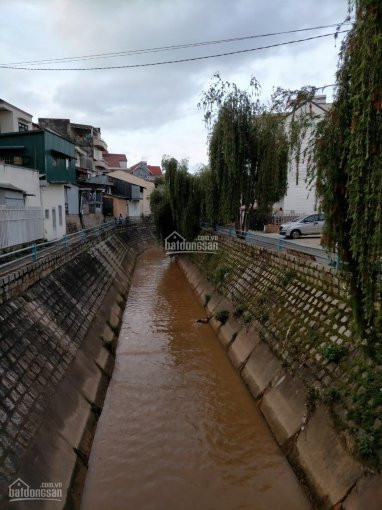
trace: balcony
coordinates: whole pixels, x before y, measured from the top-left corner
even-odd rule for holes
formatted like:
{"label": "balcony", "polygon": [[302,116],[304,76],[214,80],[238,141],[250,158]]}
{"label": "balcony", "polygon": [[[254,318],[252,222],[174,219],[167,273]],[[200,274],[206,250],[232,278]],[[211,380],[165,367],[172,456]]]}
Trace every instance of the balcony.
{"label": "balcony", "polygon": [[94,161],[94,166],[96,170],[101,171],[108,170],[109,168],[105,160],[101,159]]}
{"label": "balcony", "polygon": [[76,168],[79,168],[84,169],[89,171],[93,170],[94,167],[93,160],[91,157],[87,156],[83,156],[81,155],[77,160],[76,164]]}
{"label": "balcony", "polygon": [[93,139],[93,144],[94,146],[102,151],[107,151],[107,145],[105,141],[97,134],[94,134]]}

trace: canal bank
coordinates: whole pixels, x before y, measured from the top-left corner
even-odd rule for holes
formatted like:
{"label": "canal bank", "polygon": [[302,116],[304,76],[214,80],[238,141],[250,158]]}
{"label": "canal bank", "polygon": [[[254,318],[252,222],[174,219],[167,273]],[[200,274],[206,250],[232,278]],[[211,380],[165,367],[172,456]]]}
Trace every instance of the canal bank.
{"label": "canal bank", "polygon": [[[0,509],[25,510],[36,504],[40,510],[71,508],[81,490],[81,477],[85,471],[94,428],[102,408],[104,394],[108,384],[114,361],[113,348],[137,255],[156,242],[150,222],[143,221],[127,227],[119,227],[73,245],[65,246],[0,278],[0,396]],[[61,489],[56,502],[45,499],[32,503],[27,500],[10,501],[13,496],[11,489],[20,485],[34,490],[54,484]]]}
{"label": "canal bank", "polygon": [[219,235],[218,239],[219,249],[215,254],[197,254],[179,257],[178,261],[198,299],[210,317],[209,321],[236,369],[252,395],[281,448],[297,473],[302,476],[309,488],[318,509],[380,510],[382,503],[382,476],[378,467],[380,453],[372,441],[379,437],[380,409],[375,400],[380,394],[380,367],[368,355],[355,331],[348,299],[346,281],[335,271],[288,254],[279,254]]}
{"label": "canal bank", "polygon": [[93,443],[81,506],[82,510],[112,509],[167,510],[190,509],[211,510],[262,509],[289,510],[309,509],[311,504],[269,430],[255,403],[232,366],[209,324],[196,321],[207,317],[203,307],[199,304],[178,265],[158,249],[149,249],[138,257],[123,318],[117,349],[115,366]]}

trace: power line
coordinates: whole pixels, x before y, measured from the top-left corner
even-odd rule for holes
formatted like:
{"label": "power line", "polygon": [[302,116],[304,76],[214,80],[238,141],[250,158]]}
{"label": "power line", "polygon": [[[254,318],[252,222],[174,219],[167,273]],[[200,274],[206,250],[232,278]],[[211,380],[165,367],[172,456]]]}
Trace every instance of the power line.
{"label": "power line", "polygon": [[203,56],[171,60],[148,63],[113,66],[105,66],[81,68],[66,68],[32,67],[8,65],[0,65],[0,69],[9,69],[35,71],[80,71],[103,70],[123,69],[130,68],[138,68],[163,65],[203,60],[251,52],[303,42],[349,32],[349,30],[344,30],[331,33],[314,36],[307,38],[290,41],[264,46],[254,48],[238,50],[229,52]]}
{"label": "power line", "polygon": [[[105,53],[93,54],[79,56],[48,59],[6,63],[0,65],[5,66],[33,65],[49,63],[70,62],[89,60],[100,59],[114,58],[123,56],[136,55],[181,49],[193,48],[195,47],[242,41],[258,38],[275,36],[314,30],[318,30],[327,28],[331,28],[340,26],[339,22],[334,24],[324,25],[291,30],[287,31],[276,32],[246,36],[236,37],[225,39],[205,41],[201,42],[187,43],[174,45],[148,48]],[[345,24],[349,24],[351,22],[345,22]]]}

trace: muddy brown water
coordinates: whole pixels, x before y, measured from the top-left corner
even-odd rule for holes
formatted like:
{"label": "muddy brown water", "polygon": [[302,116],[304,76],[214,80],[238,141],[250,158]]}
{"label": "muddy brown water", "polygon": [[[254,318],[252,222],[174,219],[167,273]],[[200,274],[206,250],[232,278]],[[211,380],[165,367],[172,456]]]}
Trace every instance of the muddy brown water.
{"label": "muddy brown water", "polygon": [[145,252],[138,259],[125,311],[117,349],[116,364],[94,440],[82,501],[82,510],[296,510],[309,509],[310,505],[291,468],[283,456],[249,393],[230,363],[216,336],[209,325],[194,322],[205,314],[179,267],[157,248]]}

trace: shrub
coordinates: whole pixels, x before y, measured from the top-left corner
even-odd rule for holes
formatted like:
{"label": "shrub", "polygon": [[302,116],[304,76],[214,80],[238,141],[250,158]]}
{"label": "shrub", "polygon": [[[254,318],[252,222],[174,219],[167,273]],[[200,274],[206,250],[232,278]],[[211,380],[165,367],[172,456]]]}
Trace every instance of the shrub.
{"label": "shrub", "polygon": [[292,270],[287,270],[280,274],[279,281],[280,285],[284,287],[285,287],[295,278],[297,274],[295,270],[291,269]]}
{"label": "shrub", "polygon": [[335,387],[328,387],[323,390],[321,394],[321,399],[324,403],[329,404],[330,404],[339,400],[340,395],[338,391]]}
{"label": "shrub", "polygon": [[217,266],[214,272],[213,280],[217,285],[221,285],[229,273],[229,268],[223,265],[218,265],[220,266]]}
{"label": "shrub", "polygon": [[309,387],[307,392],[306,401],[306,407],[309,414],[310,414],[315,410],[316,406],[316,401],[318,397],[318,393],[317,389],[313,387]]}
{"label": "shrub", "polygon": [[250,312],[249,311],[245,311],[243,314],[242,319],[245,325],[251,322],[252,320],[252,316]]}
{"label": "shrub", "polygon": [[363,433],[359,435],[357,441],[357,448],[360,454],[364,458],[370,458],[374,456],[379,446],[377,438],[374,433]]}
{"label": "shrub", "polygon": [[229,312],[226,310],[220,310],[222,311],[218,311],[215,315],[216,320],[220,322],[223,326],[225,324],[229,317]]}
{"label": "shrub", "polygon": [[261,308],[258,310],[257,317],[260,322],[264,322],[268,321],[269,317],[269,313],[268,310],[264,309],[265,308]]}
{"label": "shrub", "polygon": [[237,307],[235,309],[234,314],[233,314],[235,318],[238,318],[242,316],[246,310],[246,309],[245,305],[241,303],[242,304],[237,305]]}
{"label": "shrub", "polygon": [[327,361],[337,363],[347,354],[347,349],[343,346],[336,344],[332,343],[334,344],[327,344],[321,348],[320,349],[321,354],[322,354]]}

